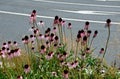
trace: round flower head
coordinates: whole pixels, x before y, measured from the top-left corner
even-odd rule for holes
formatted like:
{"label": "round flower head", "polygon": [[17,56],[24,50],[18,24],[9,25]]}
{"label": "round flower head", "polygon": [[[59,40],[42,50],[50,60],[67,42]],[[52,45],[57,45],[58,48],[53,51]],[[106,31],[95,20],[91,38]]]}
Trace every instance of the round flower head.
{"label": "round flower head", "polygon": [[68,29],[71,29],[72,28],[72,24],[70,23],[68,23]]}
{"label": "round flower head", "polygon": [[44,26],[44,22],[41,20],[39,23],[39,25]]}
{"label": "round flower head", "polygon": [[29,37],[27,36],[24,37],[25,44],[28,44],[29,40]]}
{"label": "round flower head", "polygon": [[58,21],[59,17],[57,16],[55,16],[53,25],[59,24],[58,23]]}
{"label": "round flower head", "polygon": [[59,24],[62,25],[62,18],[59,18]]}
{"label": "round flower head", "polygon": [[17,79],[23,79],[23,77],[21,76],[17,76]]}
{"label": "round flower head", "polygon": [[63,19],[62,23],[62,26],[65,26],[65,21]]}
{"label": "round flower head", "polygon": [[97,36],[98,32],[97,30],[95,31],[94,32],[93,38],[95,38]]}
{"label": "round flower head", "polygon": [[100,53],[99,51],[100,54],[104,53],[104,48],[101,48]]}
{"label": "round flower head", "polygon": [[111,22],[111,19],[107,19],[106,22],[106,27],[109,27]]}
{"label": "round flower head", "polygon": [[93,31],[89,30],[87,32],[87,36],[90,37],[90,36],[92,32]]}
{"label": "round flower head", "polygon": [[30,67],[27,63],[25,66],[24,64],[24,71],[26,74],[30,72]]}
{"label": "round flower head", "polygon": [[87,30],[88,30],[89,26],[89,22],[87,22],[89,21],[85,22],[85,26],[84,29]]}
{"label": "round flower head", "polygon": [[44,44],[43,46],[42,44],[40,53],[42,54],[46,52],[46,48]]}
{"label": "round flower head", "polygon": [[66,79],[68,79],[68,70],[64,70],[63,77]]}

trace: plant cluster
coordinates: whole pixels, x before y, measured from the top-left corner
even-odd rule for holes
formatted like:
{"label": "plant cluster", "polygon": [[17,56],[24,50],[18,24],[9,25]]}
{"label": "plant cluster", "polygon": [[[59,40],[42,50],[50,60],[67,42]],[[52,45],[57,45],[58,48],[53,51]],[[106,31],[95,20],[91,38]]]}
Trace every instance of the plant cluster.
{"label": "plant cluster", "polygon": [[[1,48],[0,53],[0,79],[116,79],[120,78],[120,69],[116,67],[116,64],[112,65],[114,66],[109,66],[105,64],[104,59],[109,41],[110,35],[110,28],[111,20],[109,19],[106,20],[106,24],[105,25],[107,29],[108,27],[108,35],[106,45],[105,47],[101,48],[97,57],[95,57],[91,54],[94,52],[95,48],[92,47],[94,40],[98,34],[98,32],[96,29],[92,34],[92,32],[89,28],[90,23],[87,20],[83,29],[78,30],[78,33],[76,34],[76,38],[73,38],[72,25],[72,23],[68,23],[58,16],[55,16],[52,26],[53,27],[47,27],[43,21],[39,21],[37,24],[36,16],[37,18],[36,11],[37,10],[33,10],[30,17],[30,23],[31,27],[30,29],[31,33],[30,35],[26,35],[22,38],[22,42],[24,46],[24,50],[20,48],[16,41],[11,42],[13,41],[4,42]],[[67,35],[69,32],[70,36]],[[102,58],[99,56],[102,55]]]}

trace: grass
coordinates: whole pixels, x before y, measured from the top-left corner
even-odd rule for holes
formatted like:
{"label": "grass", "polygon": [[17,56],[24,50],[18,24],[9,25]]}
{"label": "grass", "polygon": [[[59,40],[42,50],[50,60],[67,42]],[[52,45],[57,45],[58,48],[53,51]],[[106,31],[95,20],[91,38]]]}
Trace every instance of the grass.
{"label": "grass", "polygon": [[[80,29],[76,35],[76,40],[73,39],[72,28],[72,24],[68,22],[68,25],[65,25],[65,21],[63,21],[61,17],[55,16],[55,18],[52,27],[46,28],[44,25],[43,21],[40,21],[39,25],[37,24],[36,17],[36,10],[33,10],[30,21],[32,34],[30,35],[26,35],[22,38],[23,46],[24,47],[20,48],[16,41],[10,41],[3,43],[3,44],[0,51],[0,79],[119,79],[120,77],[120,69],[116,66],[116,62],[115,61],[113,65],[107,65],[104,60],[104,57],[106,53],[109,41],[110,33],[110,24],[111,20],[109,18],[106,22],[106,26],[108,29],[108,36],[105,48],[101,48],[100,52],[99,52],[97,57],[93,56],[92,53],[94,52],[95,48],[91,47],[98,33],[97,29],[92,35],[92,31],[89,28],[89,22],[86,22],[85,25],[86,28]],[[66,32],[70,32],[70,36],[68,36]],[[101,58],[100,54],[101,55],[103,56]],[[89,39],[92,38],[91,40]]]}

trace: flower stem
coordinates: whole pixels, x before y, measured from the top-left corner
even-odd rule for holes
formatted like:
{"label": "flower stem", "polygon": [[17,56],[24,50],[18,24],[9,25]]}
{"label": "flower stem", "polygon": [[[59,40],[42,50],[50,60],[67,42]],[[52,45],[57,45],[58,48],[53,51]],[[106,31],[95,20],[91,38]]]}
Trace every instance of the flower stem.
{"label": "flower stem", "polygon": [[[103,56],[103,58],[105,57],[108,46],[110,35],[110,26],[108,26],[108,34],[107,41],[105,46],[105,50]],[[102,59],[102,60],[103,60],[104,59]]]}

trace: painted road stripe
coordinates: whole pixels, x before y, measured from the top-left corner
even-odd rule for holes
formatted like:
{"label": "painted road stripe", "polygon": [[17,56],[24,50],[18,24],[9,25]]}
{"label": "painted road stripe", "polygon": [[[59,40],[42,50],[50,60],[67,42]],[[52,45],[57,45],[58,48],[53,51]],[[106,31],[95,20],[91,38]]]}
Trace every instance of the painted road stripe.
{"label": "painted road stripe", "polygon": [[64,2],[54,1],[42,0],[32,0],[34,1],[47,2],[48,3],[59,4],[72,5],[79,5],[86,6],[99,7],[105,7],[116,8],[120,8],[120,6],[116,6],[108,5],[104,5],[92,4],[88,4],[76,3]]}
{"label": "painted road stripe", "polygon": [[[88,20],[79,19],[67,18],[62,18],[65,20],[71,21],[84,22],[88,21],[94,23],[105,23],[105,21],[100,21]],[[0,11],[0,13],[7,14],[15,15],[24,16],[30,16],[30,14],[21,13],[13,12],[4,11]],[[48,16],[43,16],[37,15],[37,17],[42,18],[50,19],[54,19],[54,17]],[[115,24],[120,25],[120,23],[118,22],[113,22],[110,24]]]}
{"label": "painted road stripe", "polygon": [[116,14],[120,15],[120,12],[114,12],[102,11],[93,11],[85,10],[75,11],[69,10],[65,10],[61,9],[63,10],[59,9],[54,9],[52,10],[65,12],[74,13],[81,14],[85,14],[98,15],[118,15]]}
{"label": "painted road stripe", "polygon": [[120,0],[96,0],[99,1],[112,1],[117,2],[115,1],[120,1]]}

